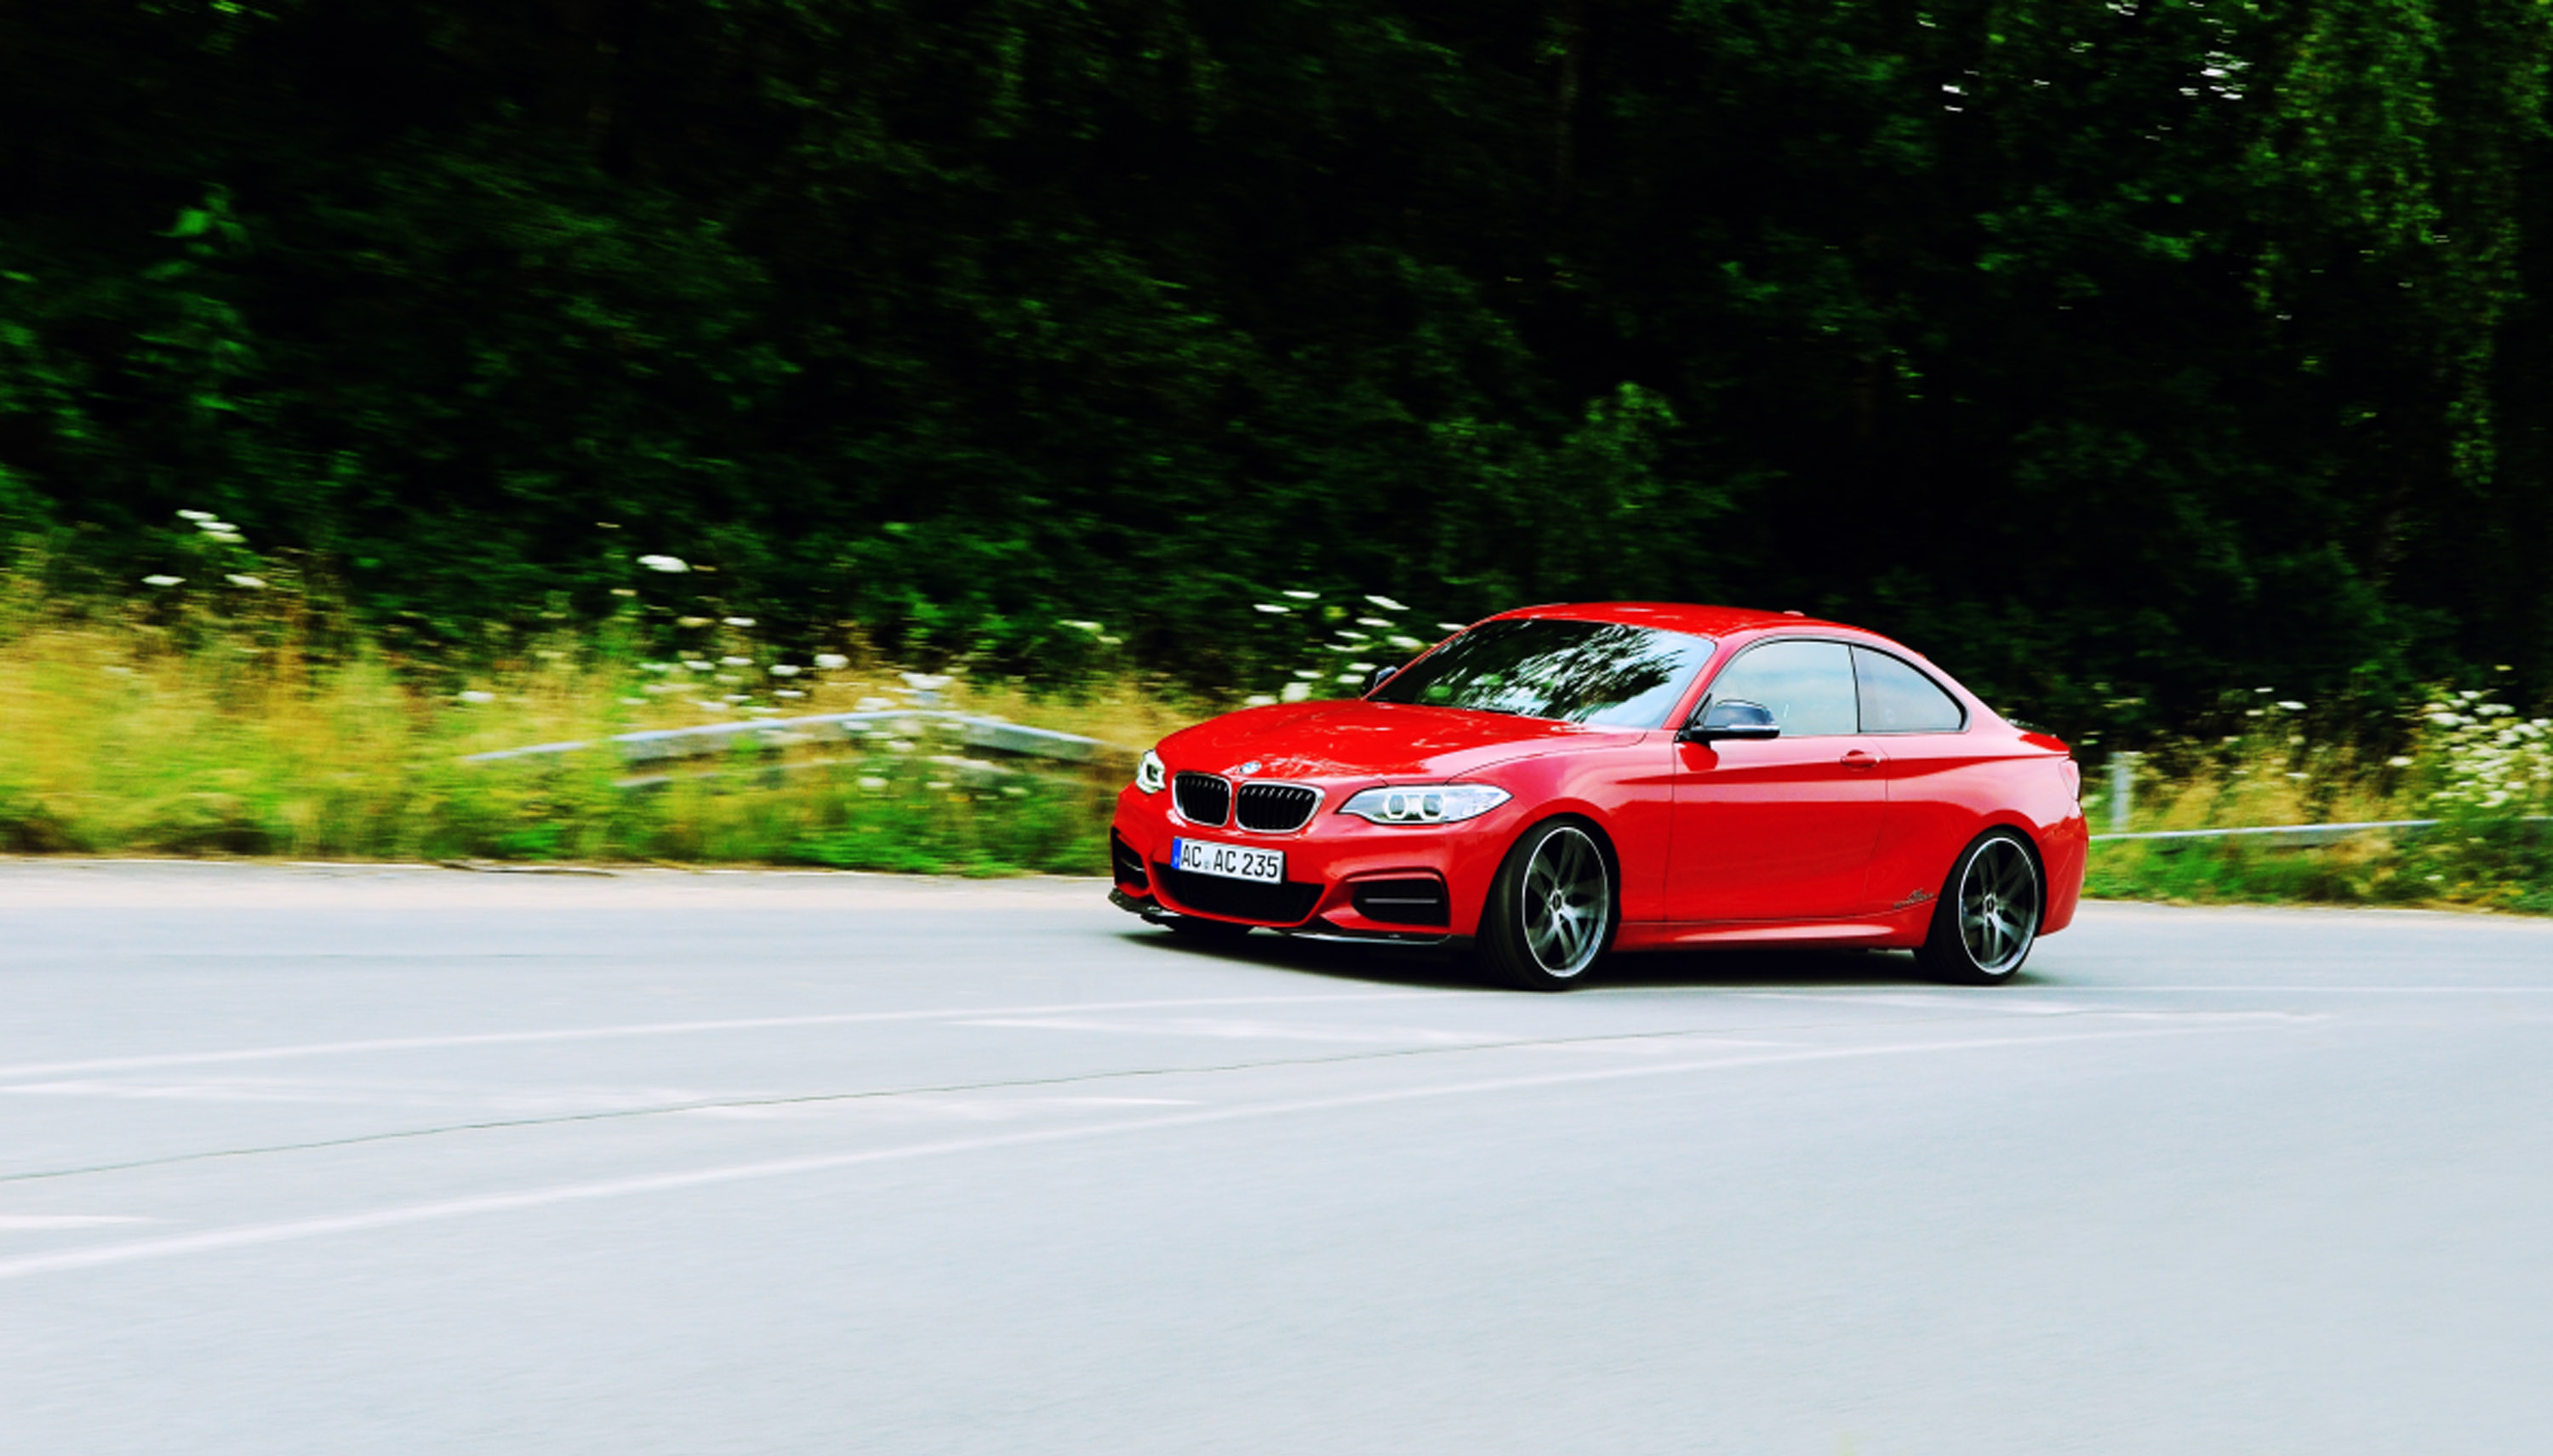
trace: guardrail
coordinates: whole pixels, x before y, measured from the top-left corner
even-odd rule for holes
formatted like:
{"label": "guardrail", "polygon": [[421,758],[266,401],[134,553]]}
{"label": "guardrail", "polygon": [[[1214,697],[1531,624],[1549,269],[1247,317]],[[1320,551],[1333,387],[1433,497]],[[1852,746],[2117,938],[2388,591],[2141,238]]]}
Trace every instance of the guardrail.
{"label": "guardrail", "polygon": [[[2432,819],[2337,823],[2316,825],[2105,833],[2090,836],[2093,842],[2136,840],[2164,840],[2242,837],[2276,837],[2291,843],[2306,845],[2334,842],[2363,834],[2389,831],[2415,831],[2436,828],[2444,821]],[[2553,823],[2553,816],[2524,816],[2520,823]]]}
{"label": "guardrail", "polygon": [[912,737],[929,725],[953,726],[956,737],[969,749],[1092,766],[1132,764],[1136,750],[1082,736],[941,709],[886,709],[780,719],[747,720],[689,728],[633,731],[599,740],[567,740],[464,755],[462,762],[483,763],[561,755],[609,746],[616,749],[626,764],[639,765],[718,755],[746,743],[775,748],[812,744],[851,745],[881,734]]}
{"label": "guardrail", "polygon": [[2242,837],[2276,837],[2287,842],[2306,845],[2333,842],[2362,834],[2385,831],[2429,829],[2442,823],[2435,819],[2396,821],[2337,823],[2316,825],[2108,833],[2091,835],[2092,841],[2159,840]]}

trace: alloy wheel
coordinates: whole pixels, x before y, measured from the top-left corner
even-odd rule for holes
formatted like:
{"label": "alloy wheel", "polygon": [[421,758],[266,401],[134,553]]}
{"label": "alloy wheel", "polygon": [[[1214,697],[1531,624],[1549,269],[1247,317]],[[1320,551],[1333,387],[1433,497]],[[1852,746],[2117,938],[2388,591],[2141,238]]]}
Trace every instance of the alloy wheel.
{"label": "alloy wheel", "polygon": [[1970,963],[1981,973],[1995,976],[2016,967],[2032,946],[2042,910],[2038,870],[2021,843],[2008,837],[1996,837],[1983,842],[1967,862],[1958,885],[1955,915],[1959,940]]}
{"label": "alloy wheel", "polygon": [[1602,851],[1585,832],[1565,825],[1551,832],[1535,846],[1521,883],[1523,940],[1539,969],[1556,978],[1573,978],[1590,966],[1605,944],[1611,907],[1610,876]]}

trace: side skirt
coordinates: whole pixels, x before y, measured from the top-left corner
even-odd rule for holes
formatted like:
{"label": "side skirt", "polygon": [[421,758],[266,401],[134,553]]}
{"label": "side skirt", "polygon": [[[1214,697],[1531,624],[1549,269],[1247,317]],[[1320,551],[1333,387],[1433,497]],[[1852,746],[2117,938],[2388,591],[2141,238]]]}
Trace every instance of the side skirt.
{"label": "side skirt", "polygon": [[1612,949],[1623,952],[1729,945],[1855,946],[1907,949],[1922,945],[1930,926],[1935,902],[1929,898],[1914,905],[1882,915],[1804,921],[1638,922],[1621,926]]}

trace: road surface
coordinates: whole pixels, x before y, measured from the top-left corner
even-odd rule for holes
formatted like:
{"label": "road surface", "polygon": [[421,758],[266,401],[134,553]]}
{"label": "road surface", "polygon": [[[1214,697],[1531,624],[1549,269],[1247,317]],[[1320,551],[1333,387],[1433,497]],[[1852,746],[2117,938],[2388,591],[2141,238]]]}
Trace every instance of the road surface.
{"label": "road surface", "polygon": [[1238,952],[1195,949],[1106,907],[1098,884],[647,872],[599,879],[382,868],[0,862],[0,1450],[29,1453],[2509,1453],[2553,1444],[2553,923],[2416,914],[2091,907],[2005,989],[1941,988],[1896,954],[1697,955],[1617,960],[1603,985],[1556,998],[1477,989],[1427,957],[1254,939]]}

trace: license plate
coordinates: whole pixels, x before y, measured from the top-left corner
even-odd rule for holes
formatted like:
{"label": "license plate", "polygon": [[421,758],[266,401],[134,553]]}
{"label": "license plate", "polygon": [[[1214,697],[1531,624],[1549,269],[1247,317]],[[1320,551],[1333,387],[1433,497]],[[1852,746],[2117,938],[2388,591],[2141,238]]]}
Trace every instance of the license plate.
{"label": "license plate", "polygon": [[1189,872],[1262,883],[1282,883],[1284,876],[1284,854],[1279,851],[1188,839],[1174,839],[1172,862],[1176,868]]}

